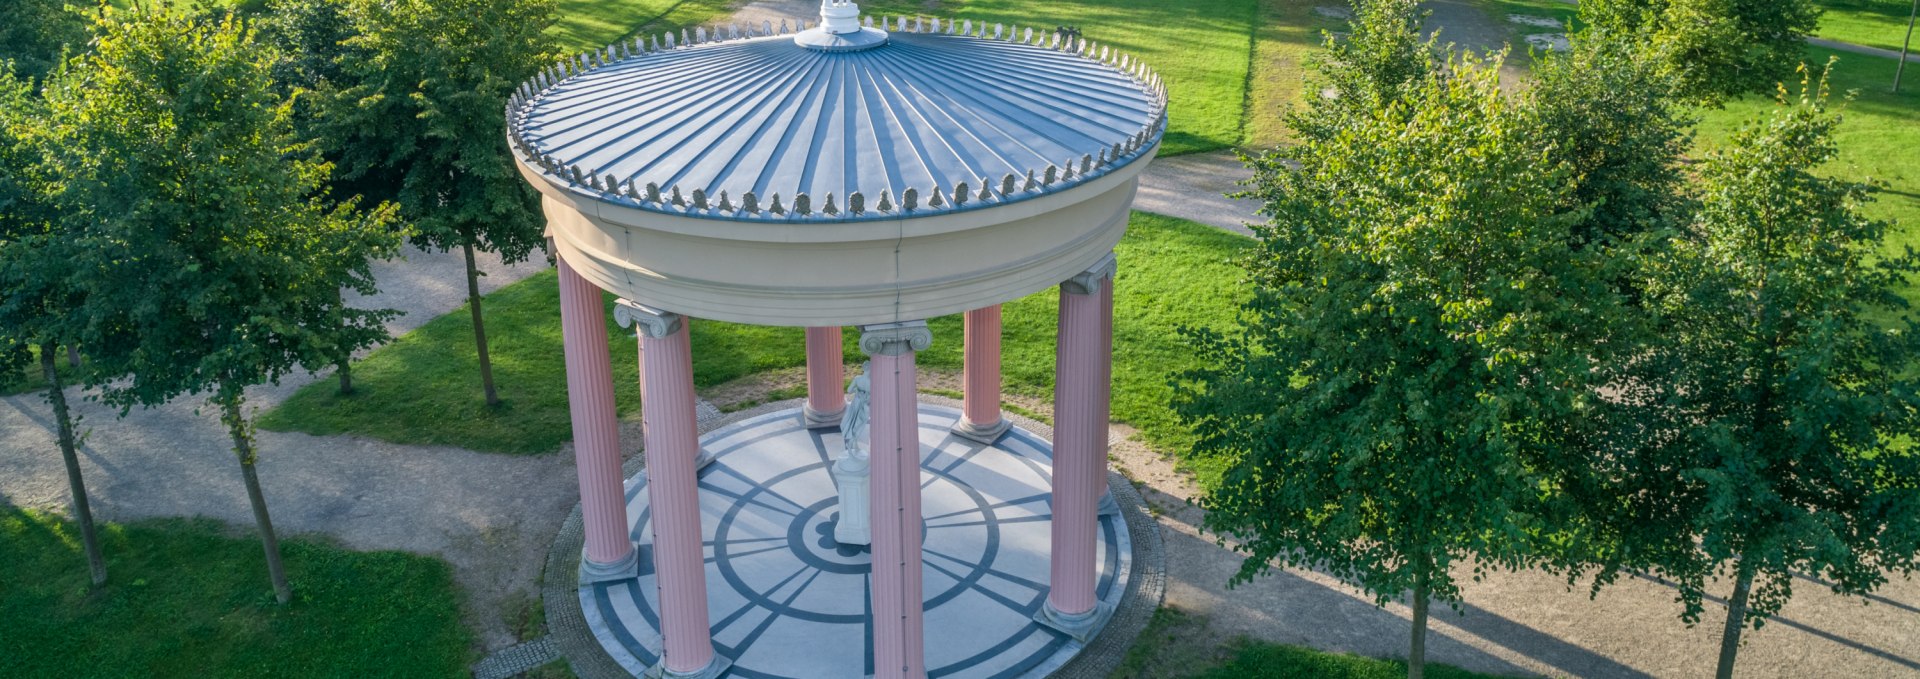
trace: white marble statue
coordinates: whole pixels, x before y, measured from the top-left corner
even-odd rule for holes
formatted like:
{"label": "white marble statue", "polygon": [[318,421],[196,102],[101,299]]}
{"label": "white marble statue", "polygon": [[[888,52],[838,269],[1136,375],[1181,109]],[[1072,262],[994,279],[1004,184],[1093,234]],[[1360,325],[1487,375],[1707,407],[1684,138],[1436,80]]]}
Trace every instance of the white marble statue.
{"label": "white marble statue", "polygon": [[870,438],[869,407],[869,379],[865,374],[854,379],[849,390],[848,404],[842,420],[843,452],[832,467],[839,493],[839,517],[833,536],[838,543],[851,545],[867,545],[871,543],[869,508],[869,477],[870,463],[868,450]]}

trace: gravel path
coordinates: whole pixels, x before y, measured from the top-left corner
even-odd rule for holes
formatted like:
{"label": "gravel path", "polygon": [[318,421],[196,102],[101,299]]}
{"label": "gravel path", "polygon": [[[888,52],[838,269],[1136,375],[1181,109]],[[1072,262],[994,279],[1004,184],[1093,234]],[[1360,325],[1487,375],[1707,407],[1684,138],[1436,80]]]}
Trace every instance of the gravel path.
{"label": "gravel path", "polygon": [[[1496,573],[1472,583],[1470,571],[1460,569],[1465,603],[1457,613],[1436,605],[1430,621],[1429,659],[1487,673],[1611,679],[1712,676],[1725,608],[1710,602],[1701,625],[1690,629],[1681,623],[1674,590],[1657,582],[1628,578],[1590,600],[1584,584],[1571,590],[1562,579],[1540,573]],[[1169,633],[1204,644],[1240,636],[1377,657],[1405,657],[1412,611],[1399,602],[1380,609],[1357,591],[1319,572],[1283,568],[1232,589],[1225,587],[1242,560],[1199,529],[1204,514],[1189,503],[1197,491],[1191,480],[1160,455],[1117,435],[1113,454],[1116,466],[1137,483],[1163,526],[1169,570],[1165,607],[1187,614],[1188,623]],[[1870,600],[1839,597],[1817,582],[1796,581],[1796,596],[1779,617],[1758,631],[1748,631],[1739,661],[1739,676],[1749,679],[1827,677],[1920,677],[1920,580],[1895,579]]]}

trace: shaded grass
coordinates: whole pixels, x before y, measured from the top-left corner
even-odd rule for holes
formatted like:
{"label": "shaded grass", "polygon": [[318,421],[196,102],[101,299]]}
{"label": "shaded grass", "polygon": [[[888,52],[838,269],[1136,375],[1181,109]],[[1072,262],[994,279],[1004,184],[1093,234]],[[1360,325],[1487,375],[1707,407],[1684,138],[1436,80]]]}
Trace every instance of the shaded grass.
{"label": "shaded grass", "polygon": [[[1322,652],[1306,648],[1240,638],[1223,643],[1208,627],[1205,619],[1165,607],[1158,610],[1111,678],[1117,679],[1403,679],[1408,675],[1404,661],[1372,658],[1348,654]],[[1428,663],[1425,669],[1431,679],[1491,679],[1498,676],[1475,673],[1450,666]]]}
{"label": "shaded grass", "polygon": [[[484,302],[496,378],[504,406],[489,410],[481,398],[468,314],[464,307],[433,320],[354,364],[356,394],[341,398],[329,380],[312,383],[257,420],[261,428],[324,435],[355,434],[403,444],[439,444],[497,453],[532,454],[551,452],[571,437],[554,273],[547,271],[488,295]],[[1245,293],[1240,270],[1231,261],[1251,240],[1194,223],[1136,212],[1130,232],[1117,249],[1122,264],[1117,278],[1113,419],[1135,425],[1149,442],[1165,450],[1185,449],[1190,439],[1168,408],[1170,376],[1197,363],[1176,329],[1181,326],[1227,329]],[[804,335],[801,329],[760,327],[699,320],[691,323],[696,386],[705,388],[764,371],[805,365]],[[1048,290],[1004,305],[1003,371],[1008,392],[1051,400],[1058,293]],[[640,407],[632,333],[609,325],[616,396],[623,415]],[[935,342],[918,360],[930,368],[956,370],[962,365],[962,319],[951,316],[931,320]],[[858,358],[857,332],[846,332],[846,356]]]}
{"label": "shaded grass", "polygon": [[1826,10],[1815,33],[1819,37],[1855,44],[1894,50],[1899,50],[1907,32],[1908,22],[1913,6],[1911,0],[1821,0],[1817,3]]}
{"label": "shaded grass", "polygon": [[[1329,653],[1301,647],[1242,639],[1232,643],[1233,657],[1226,663],[1194,675],[1197,679],[1405,679],[1408,671],[1405,661],[1372,658],[1349,654]],[[1494,679],[1499,676],[1472,672],[1455,667],[1430,662],[1425,665],[1425,676],[1431,679]]]}
{"label": "shaded grass", "polygon": [[296,599],[285,606],[274,604],[259,543],[251,537],[229,537],[215,521],[174,519],[100,526],[111,581],[98,591],[89,591],[86,566],[72,524],[47,514],[0,506],[0,676],[63,679],[103,677],[464,677],[472,657],[470,633],[460,624],[458,596],[448,565],[436,559],[393,552],[353,552],[301,537],[281,543]]}

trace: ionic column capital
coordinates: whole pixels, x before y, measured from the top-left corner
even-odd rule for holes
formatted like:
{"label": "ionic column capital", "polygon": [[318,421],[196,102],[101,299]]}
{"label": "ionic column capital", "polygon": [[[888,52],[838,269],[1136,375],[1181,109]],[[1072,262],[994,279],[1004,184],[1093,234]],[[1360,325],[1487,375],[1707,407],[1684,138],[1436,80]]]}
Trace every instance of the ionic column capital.
{"label": "ionic column capital", "polygon": [[679,331],[684,323],[684,317],[678,314],[656,309],[625,299],[620,299],[615,302],[614,314],[616,322],[623,328],[638,326],[638,331],[647,338],[658,339],[670,336]]}
{"label": "ionic column capital", "polygon": [[1062,282],[1061,286],[1064,291],[1073,294],[1095,294],[1101,291],[1103,286],[1109,283],[1117,270],[1117,258],[1115,254],[1109,253],[1085,271]]}
{"label": "ionic column capital", "polygon": [[932,336],[926,321],[910,321],[906,322],[861,326],[860,349],[869,356],[898,356],[925,350],[931,346]]}

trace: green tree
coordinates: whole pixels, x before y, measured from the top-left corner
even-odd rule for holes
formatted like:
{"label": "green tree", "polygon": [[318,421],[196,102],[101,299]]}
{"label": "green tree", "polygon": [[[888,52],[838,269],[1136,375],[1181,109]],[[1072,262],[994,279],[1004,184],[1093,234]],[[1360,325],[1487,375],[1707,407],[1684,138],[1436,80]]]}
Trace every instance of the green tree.
{"label": "green tree", "polygon": [[1642,36],[1643,48],[1677,81],[1681,94],[1712,103],[1748,92],[1766,91],[1791,75],[1805,52],[1805,40],[1816,27],[1822,10],[1814,0],[1591,0],[1582,3],[1582,18],[1589,24],[1602,26],[1613,31]]}
{"label": "green tree", "polygon": [[[294,128],[300,139],[323,144],[325,135],[320,117],[327,99],[321,92],[346,85],[351,76],[345,66],[367,56],[347,43],[354,33],[341,0],[270,0],[259,13],[260,40],[272,46],[279,57],[272,70],[273,80],[280,93],[292,100]],[[334,344],[329,354],[339,384],[338,393],[346,395],[354,392],[351,372],[354,349],[386,341],[389,337],[382,325],[359,325],[341,318],[343,338]],[[327,186],[330,195],[366,204],[376,199],[378,209],[396,196],[385,176],[369,176],[353,182],[334,175]],[[344,298],[336,307],[347,309]],[[337,161],[339,153],[329,159]]]}
{"label": "green tree", "polygon": [[69,0],[8,0],[0,5],[0,62],[12,60],[16,71],[30,79],[38,79],[56,67],[65,49],[84,47],[88,38],[85,17],[69,5]]}
{"label": "green tree", "polygon": [[45,397],[53,412],[58,443],[67,474],[74,518],[79,527],[93,586],[105,584],[108,575],[77,453],[76,418],[72,415],[65,397],[63,379],[54,361],[59,346],[68,338],[70,315],[74,300],[59,281],[66,271],[65,261],[44,255],[48,245],[65,236],[58,229],[57,209],[50,199],[49,167],[45,163],[41,144],[45,106],[33,93],[30,84],[13,73],[9,62],[0,61],[0,375],[19,375],[37,353],[37,362],[45,383]]}
{"label": "green tree", "polygon": [[[1289,115],[1288,123],[1301,137],[1322,140],[1331,138],[1353,120],[1367,118],[1380,109],[1403,100],[1430,79],[1439,76],[1439,48],[1434,38],[1421,36],[1424,13],[1419,10],[1417,0],[1365,0],[1357,3],[1345,37],[1328,33],[1323,36],[1323,50],[1310,58],[1312,67],[1306,91],[1322,94],[1305,109]],[[1254,162],[1256,172],[1287,172],[1284,162]],[[1268,156],[1267,161],[1285,161],[1281,156]]]}
{"label": "green tree", "polygon": [[1610,475],[1621,480],[1616,518],[1623,547],[1613,567],[1649,570],[1677,582],[1688,623],[1698,622],[1709,581],[1724,575],[1732,579],[1717,676],[1731,678],[1742,629],[1761,625],[1790,599],[1794,572],[1817,574],[1843,594],[1871,591],[1892,571],[1912,572],[1920,545],[1920,460],[1910,443],[1920,428],[1919,326],[1897,293],[1920,267],[1917,255],[1884,256],[1888,224],[1862,215],[1872,187],[1822,175],[1837,151],[1831,135],[1840,118],[1827,110],[1825,85],[1804,76],[1800,95],[1763,122],[1739,130],[1726,148],[1708,154],[1699,169],[1700,212],[1665,256],[1647,270],[1644,286],[1664,334],[1637,354],[1622,382],[1636,408],[1631,449],[1623,451]]}
{"label": "green tree", "polygon": [[1654,234],[1688,217],[1690,206],[1685,199],[1684,157],[1691,147],[1691,120],[1681,113],[1673,97],[1675,83],[1637,49],[1631,36],[1621,36],[1602,27],[1589,27],[1573,34],[1569,52],[1538,54],[1533,85],[1523,92],[1524,106],[1550,134],[1533,141],[1537,150],[1564,159],[1574,172],[1567,210],[1591,209],[1575,234],[1579,243],[1624,246],[1645,235]]}
{"label": "green tree", "polygon": [[1309,134],[1276,157],[1298,169],[1262,173],[1255,191],[1271,221],[1255,229],[1260,244],[1248,263],[1256,291],[1243,310],[1243,335],[1194,332],[1195,348],[1211,367],[1183,374],[1176,386],[1176,410],[1197,434],[1196,455],[1224,461],[1225,473],[1201,500],[1207,529],[1232,539],[1247,556],[1235,580],[1243,582],[1278,565],[1320,569],[1371,594],[1379,604],[1410,594],[1413,613],[1408,676],[1423,676],[1428,602],[1460,600],[1454,566],[1515,569],[1545,562],[1579,517],[1550,490],[1583,470],[1582,412],[1596,398],[1591,367],[1605,347],[1602,338],[1622,313],[1603,252],[1574,247],[1581,213],[1566,213],[1572,177],[1563,163],[1531,143],[1548,132],[1500,92],[1496,68],[1469,59],[1445,65],[1446,78],[1419,78],[1396,100],[1371,111],[1353,110],[1344,127],[1326,135]]}
{"label": "green tree", "polygon": [[490,366],[474,250],[496,251],[506,262],[524,261],[544,240],[538,194],[519,177],[504,137],[506,101],[513,88],[545,64],[549,40],[543,31],[553,22],[552,0],[349,0],[345,10],[355,33],[345,44],[362,55],[344,64],[344,83],[330,91],[321,129],[347,180],[392,187],[405,219],[416,229],[412,240],[417,247],[464,251],[469,302],[484,392],[488,405],[500,403]]}
{"label": "green tree", "polygon": [[230,434],[260,533],[276,595],[283,604],[291,595],[255,467],[257,449],[245,405],[246,387],[275,381],[303,365],[325,365],[344,325],[377,324],[383,313],[340,308],[340,288],[372,293],[369,257],[388,254],[398,243],[387,213],[360,214],[352,205],[332,205],[321,193],[330,169],[293,139],[290,104],[275,92],[269,76],[275,59],[235,17],[188,17],[160,10],[103,16],[94,52],[71,63],[52,79],[46,95],[63,175],[60,196],[71,225],[56,254],[69,265],[68,285],[81,293],[79,340],[88,350],[87,378],[107,402],[123,408],[157,405],[184,394],[206,394]]}

